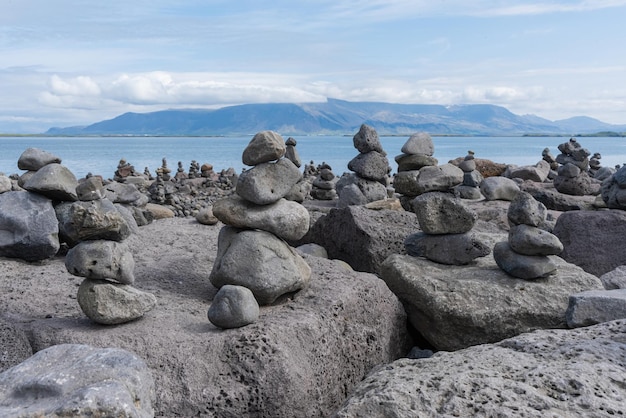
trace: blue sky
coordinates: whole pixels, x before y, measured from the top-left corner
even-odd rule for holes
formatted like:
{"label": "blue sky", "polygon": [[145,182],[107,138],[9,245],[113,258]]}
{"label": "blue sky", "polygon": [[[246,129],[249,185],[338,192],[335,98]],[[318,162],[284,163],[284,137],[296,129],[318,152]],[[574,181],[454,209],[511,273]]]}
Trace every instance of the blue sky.
{"label": "blue sky", "polygon": [[307,0],[303,1],[203,0],[106,0],[0,0],[0,132],[41,132],[53,126],[86,125],[130,111],[145,112],[171,108],[212,108],[243,103],[324,101],[326,97],[355,101],[443,104],[486,103],[501,105],[518,114],[534,114],[552,120],[584,115],[612,123],[626,124],[626,29],[626,0],[515,1],[511,0]]}

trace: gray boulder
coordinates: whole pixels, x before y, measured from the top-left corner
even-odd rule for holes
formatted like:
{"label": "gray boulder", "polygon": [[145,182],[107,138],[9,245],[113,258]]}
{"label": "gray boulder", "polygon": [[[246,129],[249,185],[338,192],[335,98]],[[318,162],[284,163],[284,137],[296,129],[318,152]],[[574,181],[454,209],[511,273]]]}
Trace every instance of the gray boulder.
{"label": "gray boulder", "polygon": [[428,234],[461,234],[470,231],[478,217],[476,213],[464,205],[461,199],[455,198],[449,194],[437,192],[431,192],[420,195],[411,201],[411,206],[417,217],[419,225],[422,231]]}
{"label": "gray boulder", "polygon": [[556,272],[557,265],[552,257],[543,255],[526,255],[518,253],[513,250],[508,242],[498,242],[493,249],[493,256],[498,266],[509,275],[517,278],[529,280],[546,277],[552,275]]}
{"label": "gray boulder", "polygon": [[493,177],[488,177],[483,180],[480,185],[480,190],[486,200],[501,200],[512,201],[516,197],[520,190],[518,184],[514,181],[506,177],[495,176]]}
{"label": "gray boulder", "polygon": [[130,183],[122,183],[114,181],[109,183],[105,186],[105,195],[107,199],[114,203],[131,204],[139,203],[139,205],[148,203],[144,194],[140,192],[134,184]]}
{"label": "gray boulder", "polygon": [[208,318],[211,323],[218,327],[226,329],[237,328],[251,324],[257,321],[259,316],[259,306],[252,292],[246,287],[231,285],[224,285],[219,289],[214,298],[208,311]]}
{"label": "gray boulder", "polygon": [[49,152],[36,148],[31,148],[26,149],[20,156],[18,160],[17,165],[20,170],[37,171],[46,165],[55,163],[60,164],[62,160],[57,156]]}
{"label": "gray boulder", "polygon": [[107,240],[121,241],[127,238],[132,232],[125,217],[121,214],[113,203],[106,199],[85,202],[76,202],[72,203],[66,202],[60,204],[55,207],[56,216],[58,220],[59,232],[61,239],[72,246],[81,241],[88,240],[96,240],[100,239]]}
{"label": "gray boulder", "polygon": [[0,256],[7,257],[20,258],[29,261],[34,261],[48,259],[55,256],[60,248],[58,223],[52,203],[49,199],[43,196],[26,192],[12,192],[0,193]]}
{"label": "gray boulder", "polygon": [[401,148],[401,152],[407,154],[421,154],[431,156],[434,154],[434,144],[431,137],[428,133],[424,132],[420,132],[412,135],[409,138]]}
{"label": "gray boulder", "polygon": [[363,205],[375,201],[382,200],[387,198],[387,190],[384,184],[377,181],[369,180],[360,177],[354,173],[349,173],[340,177],[336,184],[336,191],[339,196],[338,207],[346,207],[352,205]]}
{"label": "gray boulder", "polygon": [[438,160],[432,156],[421,154],[400,154],[394,158],[398,166],[398,172],[417,170],[427,166],[438,166]]}
{"label": "gray boulder", "polygon": [[584,171],[575,177],[557,176],[553,181],[554,187],[560,192],[565,194],[578,196],[589,195],[597,195],[600,191],[600,184],[593,182],[591,177]]}
{"label": "gray boulder", "polygon": [[105,192],[101,177],[95,176],[90,177],[79,180],[76,189],[78,200],[84,201],[99,200],[105,196]]}
{"label": "gray boulder", "polygon": [[594,204],[595,196],[576,196],[564,194],[556,190],[552,183],[538,183],[529,181],[525,181],[519,186],[521,190],[529,193],[538,201],[544,204],[547,209],[559,211],[586,210],[595,210]]}
{"label": "gray boulder", "polygon": [[219,219],[214,215],[212,206],[206,207],[202,209],[196,214],[195,219],[200,223],[204,225],[214,225],[218,223]]}
{"label": "gray boulder", "polygon": [[74,275],[91,279],[112,279],[123,284],[133,284],[135,279],[134,274],[134,259],[131,251],[127,244],[113,241],[104,240],[82,241],[69,250],[65,258],[65,264],[68,271]]}
{"label": "gray boulder", "polygon": [[420,174],[417,179],[417,187],[420,194],[433,191],[447,191],[458,185],[462,184],[464,174],[462,170],[456,166],[450,163],[437,166],[427,166],[420,169]]}
{"label": "gray boulder", "polygon": [[348,169],[355,172],[359,176],[366,179],[377,181],[384,181],[390,170],[388,160],[384,153],[381,153],[377,151],[372,151],[365,153],[361,153],[348,162]]}
{"label": "gray boulder", "polygon": [[535,182],[543,182],[547,179],[550,172],[550,164],[544,160],[540,160],[537,164],[528,166],[515,167],[511,167],[507,168],[507,172],[504,174],[509,178],[515,178],[523,180],[529,180]]}
{"label": "gray boulder", "polygon": [[529,193],[521,192],[511,201],[507,214],[508,218],[512,225],[521,225],[521,224],[539,227],[545,224],[548,212],[546,207],[542,203],[537,201]]}
{"label": "gray boulder", "polygon": [[482,345],[455,352],[440,352],[427,359],[401,359],[378,369],[362,381],[334,417],[343,417],[475,417],[606,417],[623,415],[626,388],[621,377],[626,373],[626,366],[623,358],[626,321],[615,321],[609,323],[573,330],[543,330],[514,337],[494,344]]}
{"label": "gray boulder", "polygon": [[12,323],[0,318],[0,373],[20,363],[34,354],[25,332],[18,328]]}
{"label": "gray boulder", "polygon": [[10,178],[5,175],[1,173],[0,174],[0,194],[7,192],[12,190],[13,186]]}
{"label": "gray boulder", "polygon": [[251,290],[260,305],[270,304],[284,294],[298,291],[306,287],[310,281],[311,269],[298,253],[281,239],[268,232],[256,230],[241,230],[226,225],[220,232],[218,240],[218,250],[209,279],[214,286],[218,288],[228,284],[247,287]]}
{"label": "gray boulder", "polygon": [[29,191],[41,194],[53,200],[62,201],[74,201],[78,200],[76,189],[78,182],[73,173],[66,167],[56,163],[52,163],[44,166],[29,177],[22,187]]}
{"label": "gray boulder", "polygon": [[80,284],[77,295],[77,300],[83,312],[93,321],[100,324],[109,325],[122,324],[140,318],[147,312],[154,308],[156,304],[156,297],[150,293],[141,291],[131,286],[112,282],[106,280],[86,279]]}
{"label": "gray boulder", "polygon": [[536,329],[553,328],[566,328],[565,313],[570,295],[582,291],[603,288],[600,279],[554,256],[554,262],[558,268],[556,274],[548,278],[528,281],[511,277],[497,267],[491,256],[476,259],[475,264],[462,266],[437,264],[423,258],[395,254],[388,257],[381,267],[380,276],[403,303],[412,325],[436,348],[442,350],[456,350],[473,345],[494,342]]}
{"label": "gray boulder", "polygon": [[489,243],[482,241],[477,235],[470,232],[441,235],[432,235],[418,232],[407,237],[404,242],[405,247],[408,254],[414,256],[421,256],[438,263],[454,265],[465,265],[477,258],[487,256],[491,251]]}
{"label": "gray boulder", "polygon": [[355,148],[361,153],[367,153],[372,151],[376,151],[380,153],[384,152],[381,144],[379,138],[378,134],[375,129],[367,125],[362,124],[360,128],[358,133],[353,136],[353,143]]}
{"label": "gray boulder", "polygon": [[22,363],[0,374],[0,416],[41,417],[154,417],[155,392],[154,381],[150,370],[142,359],[128,351],[117,348],[97,348],[76,344],[61,344],[44,349]]}
{"label": "gray boulder", "polygon": [[570,296],[568,308],[566,312],[566,319],[569,327],[573,328],[584,327],[614,320],[626,318],[626,289],[615,289],[613,290],[592,290],[574,294]]}
{"label": "gray boulder", "polygon": [[604,285],[604,288],[608,290],[615,289],[621,289],[626,288],[626,265],[622,265],[615,268],[615,269],[601,275],[600,278]]}
{"label": "gray boulder", "polygon": [[561,253],[563,249],[563,245],[557,237],[551,233],[537,227],[522,224],[511,226],[509,233],[509,244],[512,250],[520,254],[532,256],[539,255],[557,255]]}
{"label": "gray boulder", "polygon": [[244,150],[242,154],[242,163],[249,166],[255,166],[262,163],[278,160],[279,158],[283,157],[286,151],[286,147],[285,142],[281,136],[277,133],[272,131],[263,131],[256,134],[255,135]]}
{"label": "gray boulder", "polygon": [[300,245],[296,248],[301,254],[307,254],[313,256],[324,258],[328,259],[328,253],[324,247],[318,244],[312,243],[308,243]]}
{"label": "gray boulder", "polygon": [[421,190],[418,186],[418,178],[421,171],[417,170],[408,170],[399,172],[394,176],[393,185],[395,192],[403,195],[410,196],[418,196]]}
{"label": "gray boulder", "polygon": [[238,179],[236,187],[236,193],[243,198],[258,205],[264,205],[273,203],[284,197],[301,178],[301,174],[297,167],[289,160],[285,158],[281,158],[276,163],[261,163],[252,168],[241,173]]}
{"label": "gray boulder", "polygon": [[603,181],[601,188],[601,195],[608,208],[615,209],[626,209],[626,165],[624,165],[607,179]]}

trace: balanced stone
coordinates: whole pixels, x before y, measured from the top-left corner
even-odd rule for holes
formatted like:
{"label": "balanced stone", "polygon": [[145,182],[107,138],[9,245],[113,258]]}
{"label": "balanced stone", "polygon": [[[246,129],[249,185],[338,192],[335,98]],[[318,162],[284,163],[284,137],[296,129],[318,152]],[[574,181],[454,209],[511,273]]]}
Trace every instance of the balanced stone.
{"label": "balanced stone", "polygon": [[387,176],[390,170],[388,161],[384,153],[376,151],[371,151],[366,153],[360,153],[348,163],[348,169],[354,172],[362,178],[377,181],[383,181]]}
{"label": "balanced stone", "polygon": [[557,266],[550,256],[532,256],[520,254],[513,251],[508,242],[499,242],[494,246],[493,253],[494,258],[498,266],[509,275],[519,278],[528,280],[546,277],[556,272]]}
{"label": "balanced stone", "polygon": [[419,232],[409,236],[405,239],[404,244],[408,254],[414,256],[421,256],[438,263],[452,265],[465,265],[477,258],[487,256],[491,251],[489,244],[479,239],[477,235],[470,232],[464,233],[440,235],[431,235]]}
{"label": "balanced stone", "polygon": [[244,150],[242,156],[242,163],[249,166],[254,166],[266,162],[275,161],[285,155],[286,147],[284,140],[278,133],[271,131],[263,131],[256,134]]}
{"label": "balanced stone", "polygon": [[558,175],[561,176],[569,178],[573,178],[581,174],[581,169],[577,166],[571,163],[566,163],[568,164],[563,165],[558,168]]}
{"label": "balanced stone", "polygon": [[268,162],[259,164],[241,174],[238,179],[236,189],[236,193],[243,198],[258,205],[265,205],[275,202],[284,197],[301,178],[301,174],[297,167],[289,160],[285,158],[282,158],[274,163]]}
{"label": "balanced stone", "polygon": [[473,227],[478,217],[476,213],[465,206],[461,200],[444,193],[433,192],[420,195],[411,201],[411,206],[417,217],[421,230],[428,234],[461,234],[470,231]]}
{"label": "balanced stone", "polygon": [[105,196],[105,192],[101,177],[97,176],[92,176],[87,178],[79,180],[76,189],[78,200],[83,201],[99,200]]}
{"label": "balanced stone", "polygon": [[289,159],[297,168],[301,167],[302,163],[301,159],[296,149],[296,145],[297,143],[295,139],[290,136],[285,143],[286,147],[285,158]]}
{"label": "balanced stone", "polygon": [[111,279],[124,284],[133,284],[134,280],[134,269],[135,265],[133,256],[127,244],[113,241],[103,240],[94,240],[81,242],[69,250],[65,259],[65,265],[69,273],[74,275],[91,279]]}
{"label": "balanced stone", "polygon": [[51,163],[36,171],[23,185],[24,189],[44,195],[54,200],[65,201],[74,201],[78,200],[76,189],[78,182],[73,173],[67,168],[57,163]]}
{"label": "balanced stone", "polygon": [[401,152],[407,154],[420,154],[428,156],[432,156],[434,153],[434,145],[431,137],[428,133],[422,132],[412,134],[406,142],[401,148]]}
{"label": "balanced stone", "polygon": [[457,167],[451,164],[446,164],[438,166],[428,166],[420,169],[420,174],[417,180],[417,186],[420,194],[432,191],[446,191],[462,183],[463,179],[463,171]]}
{"label": "balanced stone", "polygon": [[571,295],[569,299],[569,305],[566,314],[567,325],[571,328],[584,327],[610,321],[626,318],[626,289],[615,289],[611,290],[589,290]]}
{"label": "balanced stone", "polygon": [[484,179],[480,172],[476,170],[471,170],[473,171],[466,172],[464,171],[463,181],[462,185],[470,187],[480,187],[480,185]]}
{"label": "balanced stone", "polygon": [[336,189],[339,196],[338,207],[345,207],[351,205],[362,205],[371,202],[387,198],[387,190],[385,186],[379,182],[362,178],[354,173],[350,173],[342,175],[336,184]]}
{"label": "balanced stone", "polygon": [[512,224],[517,225],[523,224],[537,227],[544,225],[547,217],[547,209],[543,203],[539,202],[533,198],[533,196],[527,192],[520,192],[514,200],[510,204],[507,214],[508,219]]}
{"label": "balanced stone", "polygon": [[396,192],[403,195],[408,196],[415,196],[419,195],[421,190],[418,186],[418,178],[420,174],[420,170],[411,170],[407,171],[403,171],[399,172],[394,176],[394,180],[393,185]]}
{"label": "balanced stone", "polygon": [[514,200],[517,195],[520,191],[520,189],[516,182],[506,177],[494,176],[496,177],[488,177],[483,180],[480,185],[480,190],[486,200],[503,200],[510,201]]}
{"label": "balanced stone", "polygon": [[435,166],[438,164],[438,160],[432,156],[421,154],[400,154],[394,158],[398,166],[398,172],[408,171],[413,170],[418,170],[424,167],[429,166]]}
{"label": "balanced stone", "polygon": [[219,290],[214,297],[211,305],[208,310],[208,318],[211,323],[223,329],[238,328],[256,322],[259,316],[259,306],[252,292],[247,288],[242,286],[228,285],[224,285]]}
{"label": "balanced stone", "polygon": [[20,170],[36,171],[49,164],[55,163],[60,164],[62,160],[57,156],[49,152],[36,148],[31,148],[26,149],[20,156],[18,160],[17,165]]}
{"label": "balanced stone", "polygon": [[118,210],[113,203],[106,199],[102,199],[94,201],[69,203],[65,202],[60,204],[55,207],[56,215],[58,219],[59,231],[61,238],[72,246],[81,241],[99,239],[121,241],[127,238],[132,232],[125,218]]}
{"label": "balanced stone", "polygon": [[509,233],[509,244],[512,250],[520,254],[532,256],[535,255],[559,255],[563,250],[563,245],[559,239],[554,234],[534,226],[520,224],[511,227]]}
{"label": "balanced stone", "polygon": [[365,124],[362,124],[360,128],[358,133],[354,135],[353,140],[354,147],[361,153],[366,153],[372,151],[376,151],[380,153],[384,152],[377,133],[376,130]]}

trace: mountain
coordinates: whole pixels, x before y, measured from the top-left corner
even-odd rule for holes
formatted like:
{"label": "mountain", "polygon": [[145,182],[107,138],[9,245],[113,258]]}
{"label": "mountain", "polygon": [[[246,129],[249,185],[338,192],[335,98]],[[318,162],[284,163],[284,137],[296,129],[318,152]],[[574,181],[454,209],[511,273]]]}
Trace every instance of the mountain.
{"label": "mountain", "polygon": [[376,102],[351,102],[329,98],[326,102],[293,104],[288,103],[250,104],[231,106],[213,110],[196,109],[168,110],[146,113],[126,113],[111,119],[84,126],[49,129],[45,134],[54,135],[246,135],[265,130],[273,130],[285,135],[337,134],[353,134],[364,123],[373,127],[381,134],[409,134],[419,131],[425,131],[434,134],[466,135],[580,134],[611,130],[626,131],[626,126],[611,125],[589,117],[578,117],[557,121],[551,121],[532,115],[517,115],[500,106],[482,104],[449,106],[421,104],[399,104]]}

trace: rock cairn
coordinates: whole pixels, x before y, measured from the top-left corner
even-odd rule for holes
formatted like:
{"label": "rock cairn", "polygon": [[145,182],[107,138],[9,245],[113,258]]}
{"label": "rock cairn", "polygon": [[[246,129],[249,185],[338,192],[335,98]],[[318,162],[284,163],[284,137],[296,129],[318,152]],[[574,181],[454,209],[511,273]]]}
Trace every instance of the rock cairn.
{"label": "rock cairn", "polygon": [[452,265],[465,265],[477,258],[487,256],[491,251],[489,244],[484,242],[475,234],[471,232],[477,218],[477,214],[465,206],[462,200],[447,193],[437,192],[428,192],[415,198],[411,203],[422,231],[411,235],[406,238],[404,244],[408,254],[414,256],[421,256],[438,263]]}
{"label": "rock cairn", "polygon": [[556,161],[562,165],[558,168],[557,175],[553,180],[556,190],[564,194],[580,196],[584,195],[597,194],[599,186],[593,183],[591,178],[588,173],[590,152],[581,146],[575,138],[572,138],[567,142],[561,144],[557,147],[561,153],[556,157]]}
{"label": "rock cairn", "polygon": [[604,181],[603,182],[601,188],[601,196],[606,205],[610,209],[619,209],[626,210],[626,164],[618,170]]}
{"label": "rock cairn", "polygon": [[331,166],[324,162],[318,167],[318,174],[313,181],[312,188],[310,193],[312,198],[319,200],[332,200],[337,199],[336,184],[339,179],[333,172]]}
{"label": "rock cairn", "polygon": [[563,246],[558,237],[551,233],[547,221],[548,215],[546,207],[541,203],[537,201],[529,193],[521,191],[510,204],[507,214],[510,225],[508,241],[500,242],[494,246],[493,255],[498,266],[509,275],[519,278],[528,280],[546,277],[555,273],[557,268],[556,264],[550,256],[558,255],[562,252]]}
{"label": "rock cairn", "polygon": [[455,190],[461,198],[471,200],[477,200],[483,198],[483,196],[480,190],[480,185],[483,180],[483,175],[476,169],[475,154],[472,150],[469,150],[463,161],[459,164],[459,168],[463,171],[463,181],[461,185],[455,187]]}
{"label": "rock cairn", "polygon": [[[303,205],[283,198],[300,179],[301,173],[291,160],[284,158],[286,146],[280,135],[271,131],[264,131],[256,134],[243,152],[242,159],[244,164],[253,167],[240,175],[233,195],[216,201],[213,206],[213,214],[226,225],[221,229],[218,239],[218,251],[209,279],[214,286],[220,289],[208,313],[209,319],[213,324],[223,328],[239,327],[255,321],[258,316],[258,305],[274,304],[282,295],[298,291],[308,285],[312,271],[304,259],[286,241],[297,240],[303,237],[309,229],[310,217]],[[227,285],[249,289],[254,297],[254,302],[243,289],[223,288]]]}
{"label": "rock cairn", "polygon": [[301,159],[296,149],[297,141],[293,137],[289,137],[284,145],[286,145],[285,158],[289,159],[296,167],[300,168],[302,164]]}
{"label": "rock cairn", "polygon": [[389,174],[391,170],[388,160],[380,142],[379,137],[375,129],[363,124],[358,133],[353,136],[353,145],[360,153],[348,163],[348,169],[354,172],[343,174],[336,184],[336,190],[339,197],[337,207],[346,207],[352,205],[363,205],[374,201],[386,199],[388,195],[387,188],[390,182]]}

